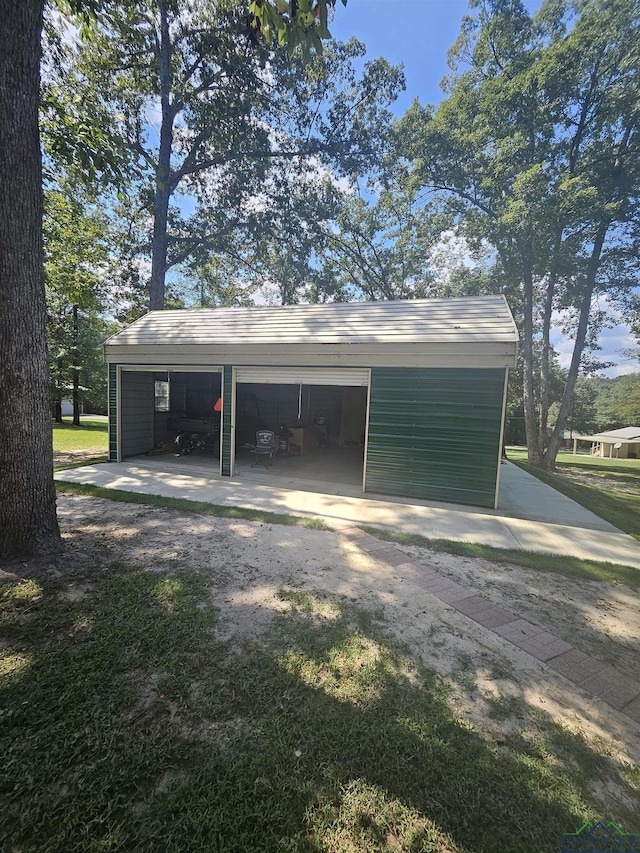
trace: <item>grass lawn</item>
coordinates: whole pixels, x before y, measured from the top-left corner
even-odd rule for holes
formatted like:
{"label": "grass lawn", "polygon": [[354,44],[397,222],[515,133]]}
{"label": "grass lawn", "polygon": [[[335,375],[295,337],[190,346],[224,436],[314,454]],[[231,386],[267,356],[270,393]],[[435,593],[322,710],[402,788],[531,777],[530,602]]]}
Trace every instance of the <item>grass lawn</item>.
{"label": "grass lawn", "polygon": [[557,470],[553,472],[542,471],[526,464],[527,454],[525,447],[507,447],[507,454],[510,460],[538,478],[620,529],[640,540],[640,460],[601,459],[596,457],[559,452],[557,459]]}
{"label": "grass lawn", "polygon": [[95,450],[97,454],[106,453],[108,445],[108,426],[106,421],[83,418],[79,427],[75,427],[69,419],[60,424],[53,424],[53,446],[54,452],[68,452],[80,450]]}
{"label": "grass lawn", "polygon": [[[168,575],[113,563],[69,576],[11,581],[0,590],[0,624],[4,650],[0,660],[0,836],[21,853],[94,853],[108,851],[291,851],[357,853],[392,851],[447,853],[526,853],[555,850],[559,834],[576,831],[585,821],[603,817],[592,796],[593,785],[616,784],[630,802],[637,802],[639,781],[630,767],[617,767],[576,732],[543,721],[535,738],[509,732],[495,741],[472,730],[455,710],[450,687],[390,640],[378,618],[345,601],[293,590],[280,592],[287,605],[264,635],[232,644],[220,628],[210,594],[225,587],[224,571],[192,569]],[[604,816],[628,826],[633,815],[622,807]]]}
{"label": "grass lawn", "polygon": [[[367,613],[348,600],[332,600],[321,593],[281,590],[281,599],[289,605],[264,634],[233,641],[210,601],[212,594],[225,591],[225,566],[183,569],[170,575],[108,561],[68,575],[9,582],[0,588],[0,755],[0,836],[21,853],[156,851],[300,851],[308,853],[418,853],[525,853],[557,849],[558,835],[576,831],[586,820],[614,820],[627,830],[638,829],[639,769],[614,762],[603,747],[540,713],[535,734],[509,724],[533,713],[524,693],[496,697],[493,720],[504,721],[504,734],[497,738],[473,730],[458,708],[452,687],[391,638],[379,613]],[[444,551],[510,562],[534,558],[534,568],[638,586],[637,571],[614,565],[489,549],[464,543],[439,543]],[[61,483],[60,490],[217,515],[220,508]],[[288,516],[264,518],[222,507],[228,516],[292,524]],[[613,790],[606,815],[594,796],[595,789]]]}

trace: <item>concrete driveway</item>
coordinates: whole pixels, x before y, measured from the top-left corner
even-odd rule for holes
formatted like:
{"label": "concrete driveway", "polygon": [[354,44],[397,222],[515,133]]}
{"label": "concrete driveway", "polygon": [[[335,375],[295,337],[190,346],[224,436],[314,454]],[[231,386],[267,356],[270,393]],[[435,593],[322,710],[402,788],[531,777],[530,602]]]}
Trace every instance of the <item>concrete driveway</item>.
{"label": "concrete driveway", "polygon": [[510,463],[501,466],[502,489],[499,510],[493,510],[369,494],[365,496],[351,488],[329,493],[326,483],[309,484],[311,490],[301,489],[300,484],[269,477],[269,471],[254,474],[251,479],[221,478],[207,465],[182,465],[166,457],[147,457],[120,463],[105,463],[55,472],[58,481],[90,484],[106,488],[202,501],[224,506],[233,506],[324,519],[329,526],[337,529],[359,524],[385,527],[433,538],[443,538],[544,553],[554,553],[631,565],[640,569],[640,543]]}

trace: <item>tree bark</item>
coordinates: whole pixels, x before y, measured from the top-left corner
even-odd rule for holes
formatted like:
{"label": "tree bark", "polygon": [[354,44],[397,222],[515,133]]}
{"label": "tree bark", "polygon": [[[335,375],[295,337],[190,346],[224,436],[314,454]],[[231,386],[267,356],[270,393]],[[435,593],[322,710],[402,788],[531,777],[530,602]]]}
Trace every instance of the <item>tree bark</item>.
{"label": "tree bark", "polygon": [[542,462],[542,452],[539,442],[539,431],[535,408],[533,350],[533,314],[534,290],[533,273],[530,264],[525,263],[523,267],[523,356],[524,368],[523,389],[525,426],[529,463],[535,466],[540,466]]}
{"label": "tree bark", "polygon": [[550,341],[551,323],[555,291],[556,273],[552,270],[548,279],[542,323],[542,345],[540,375],[540,407],[539,446],[542,450],[547,442],[547,435],[550,389],[550,365],[551,345]]}
{"label": "tree bark", "polygon": [[602,222],[598,228],[588,266],[582,298],[572,357],[564,388],[555,430],[548,442],[547,449],[544,455],[542,467],[546,470],[553,471],[561,441],[559,433],[564,428],[571,409],[575,387],[579,372],[581,358],[583,353],[588,329],[591,304],[603,248],[609,226],[609,222]]}
{"label": "tree bark", "polygon": [[78,306],[74,304],[72,309],[73,325],[73,345],[72,352],[73,356],[72,379],[73,422],[73,426],[80,426],[80,406],[79,383],[79,358],[78,337],[79,333],[78,318]]}
{"label": "tree bark", "polygon": [[42,232],[41,158],[38,121],[43,0],[0,0],[0,397],[2,404],[0,425],[0,556],[7,557],[28,554],[42,555],[57,551],[60,546],[60,536],[56,517],[49,388]]}
{"label": "tree bark", "polygon": [[149,306],[150,310],[163,310],[165,302],[165,280],[167,268],[168,237],[167,233],[168,209],[172,191],[171,184],[171,158],[173,143],[173,123],[175,119],[175,109],[171,102],[172,77],[171,62],[172,45],[171,44],[166,3],[162,0],[159,4],[160,28],[159,55],[158,54],[161,98],[161,118],[160,141],[156,171],[156,187],[154,203],[154,222],[152,248],[152,263]]}

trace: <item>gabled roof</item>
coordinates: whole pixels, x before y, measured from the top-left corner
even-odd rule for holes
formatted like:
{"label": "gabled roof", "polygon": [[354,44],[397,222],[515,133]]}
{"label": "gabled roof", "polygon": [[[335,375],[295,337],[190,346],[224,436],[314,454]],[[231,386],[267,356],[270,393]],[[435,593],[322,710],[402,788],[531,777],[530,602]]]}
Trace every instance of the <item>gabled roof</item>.
{"label": "gabled roof", "polygon": [[605,442],[614,442],[629,443],[640,442],[640,426],[634,427],[627,427],[596,434],[589,437],[592,441]]}
{"label": "gabled roof", "polygon": [[262,364],[261,356],[299,352],[310,357],[314,354],[381,353],[385,351],[451,353],[470,355],[483,351],[506,357],[505,365],[513,363],[517,352],[518,332],[504,296],[487,296],[450,299],[429,299],[381,302],[337,303],[303,305],[151,311],[105,342],[105,358],[113,362],[136,361],[136,355],[153,353],[166,359],[173,352],[204,354],[221,359],[236,355],[253,356]]}

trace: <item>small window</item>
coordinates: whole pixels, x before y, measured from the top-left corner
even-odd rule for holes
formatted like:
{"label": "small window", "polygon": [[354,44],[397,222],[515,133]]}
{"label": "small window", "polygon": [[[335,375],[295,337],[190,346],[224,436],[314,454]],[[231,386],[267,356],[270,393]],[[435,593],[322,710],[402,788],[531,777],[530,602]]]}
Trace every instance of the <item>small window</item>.
{"label": "small window", "polygon": [[169,394],[169,381],[155,381],[155,412],[168,412],[170,409]]}

